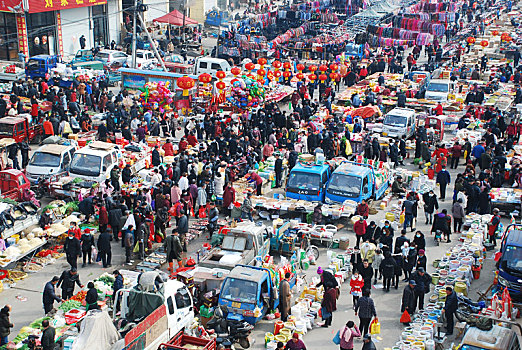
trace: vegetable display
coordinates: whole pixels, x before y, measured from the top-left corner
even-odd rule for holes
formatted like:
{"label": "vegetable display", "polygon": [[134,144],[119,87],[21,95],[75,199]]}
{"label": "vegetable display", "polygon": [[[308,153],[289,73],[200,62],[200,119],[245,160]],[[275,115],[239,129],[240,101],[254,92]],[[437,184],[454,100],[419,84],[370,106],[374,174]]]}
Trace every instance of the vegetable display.
{"label": "vegetable display", "polygon": [[67,312],[73,309],[80,309],[78,308],[82,307],[82,303],[80,301],[74,300],[70,299],[72,300],[68,300],[63,303],[62,304],[59,308],[61,310],[65,312]]}

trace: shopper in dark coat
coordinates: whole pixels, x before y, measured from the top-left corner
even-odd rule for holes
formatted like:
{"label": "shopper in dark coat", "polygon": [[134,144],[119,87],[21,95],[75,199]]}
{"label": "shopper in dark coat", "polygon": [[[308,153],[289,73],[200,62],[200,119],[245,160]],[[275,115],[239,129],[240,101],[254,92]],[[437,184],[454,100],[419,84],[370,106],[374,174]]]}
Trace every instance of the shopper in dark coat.
{"label": "shopper in dark coat", "polygon": [[426,220],[425,224],[432,224],[433,214],[435,210],[438,210],[439,206],[436,195],[435,194],[433,190],[430,190],[430,191],[423,194],[424,208],[424,209]]}
{"label": "shopper in dark coat", "polygon": [[63,299],[57,296],[55,292],[55,287],[59,281],[59,277],[55,276],[54,276],[51,281],[47,282],[45,285],[43,293],[43,300],[44,310],[45,314],[48,314],[53,308],[54,301],[61,302],[63,301]]}
{"label": "shopper in dark coat", "polygon": [[81,256],[81,245],[79,240],[75,237],[73,232],[69,229],[68,237],[65,241],[64,245],[64,249],[66,256],[67,261],[73,269],[77,269],[77,258]]}
{"label": "shopper in dark coat", "polygon": [[113,299],[115,299],[116,295],[119,290],[123,288],[124,284],[123,276],[121,274],[118,270],[115,270],[113,273],[115,280],[113,286]]}
{"label": "shopper in dark coat", "polygon": [[8,343],[8,337],[11,332],[11,328],[13,328],[15,324],[11,323],[11,322],[9,318],[9,314],[11,310],[11,306],[9,305],[5,305],[0,311],[0,346],[4,345]]}
{"label": "shopper in dark coat", "polygon": [[119,232],[122,226],[121,220],[122,214],[120,207],[115,207],[111,208],[108,214],[109,223],[112,229],[113,233],[113,237],[116,242],[119,242]]}
{"label": "shopper in dark coat", "polygon": [[397,289],[398,289],[399,281],[402,274],[403,259],[401,254],[396,254],[398,255],[393,255],[393,259],[394,258],[396,263],[395,274],[394,288]]}
{"label": "shopper in dark coat", "polygon": [[380,269],[383,276],[383,289],[387,292],[389,292],[393,278],[395,274],[395,269],[397,268],[397,264],[395,260],[391,255],[392,254],[388,251],[387,250],[384,254],[385,258],[383,260],[380,265]]}
{"label": "shopper in dark coat", "polygon": [[423,267],[419,267],[416,271],[411,274],[411,280],[414,280],[416,282],[416,286],[414,287],[415,303],[416,307],[418,305],[419,310],[424,310],[424,303],[425,293],[429,293],[431,280],[431,276],[427,273],[425,271]]}
{"label": "shopper in dark coat", "polygon": [[325,322],[323,326],[323,327],[327,327],[331,325],[333,317],[333,313],[336,309],[337,292],[337,288],[330,288],[325,291],[323,295],[323,299],[321,304],[322,308],[322,310],[326,312],[328,316],[323,315],[323,319]]}
{"label": "shopper in dark coat", "polygon": [[373,299],[370,297],[371,293],[369,289],[363,289],[362,296],[358,301],[355,307],[355,315],[359,316],[360,322],[359,328],[362,334],[365,334],[369,332],[369,326],[370,322],[373,317],[377,317],[376,311]]}
{"label": "shopper in dark coat", "polygon": [[410,316],[414,314],[415,310],[415,300],[414,289],[416,285],[416,283],[414,280],[410,280],[409,284],[404,288],[402,297],[401,312],[402,313],[407,310],[410,315]]}
{"label": "shopper in dark coat", "polygon": [[77,284],[80,288],[84,288],[80,281],[76,268],[71,269],[63,272],[59,279],[57,286],[62,288],[62,298],[66,300],[71,298],[74,293],[75,284]]}
{"label": "shopper in dark coat", "polygon": [[98,293],[96,288],[95,287],[93,282],[91,281],[90,283],[89,281],[87,286],[88,290],[85,299],[86,305],[86,309],[87,311],[95,309],[99,309],[98,303]]}
{"label": "shopper in dark coat", "polygon": [[43,320],[42,322],[42,326],[44,329],[42,334],[41,341],[42,350],[54,350],[56,346],[55,340],[56,332],[55,334],[55,329],[49,324],[49,320]]}
{"label": "shopper in dark coat", "polygon": [[86,229],[82,235],[81,238],[81,246],[83,257],[83,262],[82,267],[86,267],[87,257],[88,259],[88,264],[92,263],[91,259],[92,251],[92,247],[95,247],[94,236],[90,233],[90,229]]}
{"label": "shopper in dark coat", "polygon": [[443,313],[445,314],[447,322],[447,330],[446,335],[452,335],[454,326],[454,314],[458,307],[458,300],[456,294],[451,287],[447,286],[446,289],[446,295],[445,305],[443,309]]}
{"label": "shopper in dark coat", "polygon": [[98,238],[97,244],[98,250],[98,255],[99,253],[104,268],[110,267],[111,265],[112,253],[111,246],[110,242],[112,241],[111,231],[107,229],[107,231],[101,233]]}
{"label": "shopper in dark coat", "polygon": [[371,284],[374,272],[372,267],[367,259],[364,259],[362,264],[357,267],[357,269],[362,277],[364,281],[364,287],[362,288],[371,289]]}

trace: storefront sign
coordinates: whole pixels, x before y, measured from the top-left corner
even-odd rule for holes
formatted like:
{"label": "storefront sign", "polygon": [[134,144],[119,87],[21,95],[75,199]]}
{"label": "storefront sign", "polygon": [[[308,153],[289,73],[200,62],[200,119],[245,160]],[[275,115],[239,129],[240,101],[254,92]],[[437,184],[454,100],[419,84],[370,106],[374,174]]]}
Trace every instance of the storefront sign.
{"label": "storefront sign", "polygon": [[29,57],[28,38],[27,33],[27,29],[26,24],[25,15],[21,14],[23,15],[17,15],[16,18],[17,27],[18,39],[18,43],[19,51],[22,51],[26,57],[27,58]]}
{"label": "storefront sign", "polygon": [[35,13],[51,11],[56,11],[75,8],[107,4],[107,0],[28,0],[29,8],[28,13]]}
{"label": "storefront sign", "polygon": [[0,3],[0,12],[8,12],[19,13],[23,13],[24,10],[23,5],[23,1],[21,0],[1,0]]}
{"label": "storefront sign", "polygon": [[123,75],[123,86],[127,88],[135,89],[142,88],[146,83],[146,79],[144,76],[134,75]]}
{"label": "storefront sign", "polygon": [[60,56],[63,56],[64,52],[63,41],[62,30],[61,19],[61,15],[60,11],[57,11],[56,14],[57,27],[58,37],[58,51]]}

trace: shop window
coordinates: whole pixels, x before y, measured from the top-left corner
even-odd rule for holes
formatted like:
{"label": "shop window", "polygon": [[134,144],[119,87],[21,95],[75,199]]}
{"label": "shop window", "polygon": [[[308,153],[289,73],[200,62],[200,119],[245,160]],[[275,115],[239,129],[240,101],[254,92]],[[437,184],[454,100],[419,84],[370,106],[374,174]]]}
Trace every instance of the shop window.
{"label": "shop window", "polygon": [[14,61],[18,61],[18,38],[16,20],[16,15],[11,13],[4,13],[0,12],[0,60]]}
{"label": "shop window", "polygon": [[108,31],[107,8],[107,4],[99,5],[90,7],[91,9],[91,15],[93,23],[93,33],[94,41],[96,46],[102,46],[104,47],[109,44],[109,40],[108,36],[109,30]]}
{"label": "shop window", "polygon": [[57,51],[55,46],[56,44],[56,30],[55,11],[47,11],[49,12],[33,13],[27,15],[27,25],[29,44],[29,53],[31,57],[39,54],[44,54],[55,55]]}

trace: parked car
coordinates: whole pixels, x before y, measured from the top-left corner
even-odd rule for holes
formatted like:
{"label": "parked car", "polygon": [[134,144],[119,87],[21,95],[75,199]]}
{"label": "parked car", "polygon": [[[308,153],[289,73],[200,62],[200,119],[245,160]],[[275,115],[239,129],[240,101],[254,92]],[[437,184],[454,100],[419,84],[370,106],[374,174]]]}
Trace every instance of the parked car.
{"label": "parked car", "polygon": [[[136,50],[136,68],[141,68],[147,66],[153,66],[157,65],[158,61],[153,52],[152,51],[144,50]],[[132,63],[132,56],[128,56],[127,60],[127,64],[129,67]]]}
{"label": "parked car", "polygon": [[102,50],[96,54],[95,58],[98,62],[99,61],[103,62],[104,66],[107,66],[115,62],[117,62],[122,65],[122,66],[127,64],[127,59],[128,61],[129,56],[123,52],[115,50]]}

